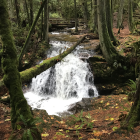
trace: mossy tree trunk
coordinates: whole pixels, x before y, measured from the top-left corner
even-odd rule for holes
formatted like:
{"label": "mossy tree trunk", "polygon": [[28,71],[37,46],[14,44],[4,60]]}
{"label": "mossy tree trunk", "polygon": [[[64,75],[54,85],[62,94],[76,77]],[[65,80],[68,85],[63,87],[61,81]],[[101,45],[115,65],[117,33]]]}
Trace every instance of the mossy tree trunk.
{"label": "mossy tree trunk", "polygon": [[119,28],[120,27],[122,23],[123,11],[124,0],[120,0],[120,5],[118,15],[117,24],[117,28]]}
{"label": "mossy tree trunk", "polygon": [[128,19],[129,23],[128,21],[129,29],[130,30],[128,31],[133,32],[134,28],[133,15],[133,7],[132,6],[133,0],[129,0],[128,9]]}
{"label": "mossy tree trunk", "polygon": [[75,32],[78,32],[78,26],[77,28],[78,24],[77,13],[76,0],[74,0],[74,6],[75,18]]}
{"label": "mossy tree trunk", "polygon": [[[41,40],[43,40],[43,28],[44,28],[43,24],[44,20],[43,11],[42,9],[41,21]],[[42,1],[43,3],[43,0]]]}
{"label": "mossy tree trunk", "polygon": [[49,16],[49,12],[48,3],[49,5],[48,0],[47,1],[44,7],[44,28],[43,32],[44,30],[43,37],[43,41],[44,39],[46,43],[49,44],[49,43],[48,40],[49,42],[48,35],[48,29],[49,23],[49,19],[48,14]]}
{"label": "mossy tree trunk", "polygon": [[82,2],[83,8],[84,19],[86,27],[87,30],[88,27],[88,17],[87,4],[87,0],[83,0]]}
{"label": "mossy tree trunk", "polygon": [[25,52],[28,48],[31,37],[32,34],[34,30],[36,24],[40,15],[43,8],[47,1],[48,0],[44,0],[41,6],[35,19],[32,25],[26,40],[21,52],[19,58],[19,66],[21,66],[21,61],[23,56]]}
{"label": "mossy tree trunk", "polygon": [[32,26],[33,20],[33,0],[29,0],[30,8],[30,28]]}
{"label": "mossy tree trunk", "polygon": [[112,15],[111,11],[112,13],[111,6],[111,0],[105,0],[105,4],[106,18],[106,22],[108,31],[111,41],[113,41],[113,45],[117,46],[119,43],[119,42],[115,37],[112,30],[113,26],[112,25]]}
{"label": "mossy tree trunk", "polygon": [[20,27],[21,21],[20,14],[19,16],[20,7],[19,2],[16,0],[15,0],[15,4],[16,12],[17,19],[18,27]]}
{"label": "mossy tree trunk", "polygon": [[27,2],[28,1],[24,0],[25,5],[26,9],[27,16],[28,20],[29,25],[30,23],[30,19],[28,7]]}
{"label": "mossy tree trunk", "polygon": [[118,53],[114,47],[111,41],[109,36],[107,27],[106,23],[105,6],[105,0],[99,0],[99,1],[97,0],[98,9],[97,7],[98,15],[98,29],[100,44],[103,55],[106,60],[108,64],[113,64],[115,60],[117,60],[119,56],[118,57]]}
{"label": "mossy tree trunk", "polygon": [[129,131],[133,130],[134,127],[139,124],[140,120],[140,73],[139,75],[137,87],[137,89],[134,99],[134,103],[131,108],[128,115],[126,117],[125,121],[123,122],[121,127],[123,128],[127,128],[128,132]]}
{"label": "mossy tree trunk", "polygon": [[92,0],[92,5],[93,3],[92,8],[92,16],[91,14],[92,18],[92,25],[94,25],[90,28],[94,28],[92,29],[94,33],[97,33],[98,31],[97,25],[98,27],[97,20],[97,0]]}
{"label": "mossy tree trunk", "polygon": [[[11,121],[12,129],[16,130],[17,128],[17,124],[23,123],[22,119],[20,117],[21,114],[23,116],[25,120],[30,120],[29,122],[30,126],[33,121],[34,120],[29,108],[29,107],[25,98],[24,98],[21,86],[21,83],[20,74],[18,70],[18,62],[15,45],[14,46],[13,36],[11,30],[10,24],[9,17],[6,6],[6,1],[4,0],[0,0],[0,33],[3,44],[3,55],[2,62],[4,74],[4,78],[3,79],[5,84],[9,91],[10,97],[11,116]],[[34,130],[36,131],[38,136],[38,140],[41,140],[41,136],[37,129]],[[35,124],[34,127],[36,128]]]}

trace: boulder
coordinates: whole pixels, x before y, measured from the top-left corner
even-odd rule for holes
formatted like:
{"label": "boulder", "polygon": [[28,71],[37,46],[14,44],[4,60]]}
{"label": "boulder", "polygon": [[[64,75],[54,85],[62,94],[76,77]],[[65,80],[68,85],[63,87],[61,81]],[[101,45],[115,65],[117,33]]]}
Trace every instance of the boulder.
{"label": "boulder", "polygon": [[75,114],[81,111],[81,110],[86,111],[88,111],[92,105],[91,102],[92,99],[90,98],[82,98],[82,100],[80,101],[70,105],[68,110],[66,111],[69,111],[73,113],[74,114]]}
{"label": "boulder", "polygon": [[88,95],[91,97],[92,96],[94,96],[94,90],[93,89],[89,89],[88,91]]}

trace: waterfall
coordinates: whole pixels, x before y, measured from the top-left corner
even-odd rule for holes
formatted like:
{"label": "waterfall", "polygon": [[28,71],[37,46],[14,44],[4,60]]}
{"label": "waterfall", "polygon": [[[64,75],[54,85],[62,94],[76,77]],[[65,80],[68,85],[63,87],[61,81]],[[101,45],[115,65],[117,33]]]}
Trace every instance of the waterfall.
{"label": "waterfall", "polygon": [[[80,100],[85,97],[88,98],[92,97],[96,97],[98,96],[98,92],[95,86],[94,85],[94,80],[93,75],[90,71],[90,67],[86,60],[91,54],[92,56],[94,52],[89,52],[83,49],[82,50],[83,46],[77,46],[75,50],[64,58],[61,62],[58,63],[54,66],[43,72],[34,78],[32,80],[31,87],[28,92],[27,91],[24,95],[27,100],[27,102],[33,107],[31,108],[45,109],[48,113],[50,115],[58,115],[59,112],[62,112],[67,110],[69,105]],[[72,45],[72,43],[56,41],[50,41],[51,47],[47,54],[47,58],[55,56],[63,52],[64,50]]]}

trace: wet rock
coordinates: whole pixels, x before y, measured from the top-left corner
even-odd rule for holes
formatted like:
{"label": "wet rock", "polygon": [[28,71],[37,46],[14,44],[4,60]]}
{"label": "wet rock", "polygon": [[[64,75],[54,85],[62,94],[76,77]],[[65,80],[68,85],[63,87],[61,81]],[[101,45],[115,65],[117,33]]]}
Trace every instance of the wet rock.
{"label": "wet rock", "polygon": [[71,104],[69,109],[67,110],[73,113],[74,114],[75,114],[81,111],[81,110],[86,111],[88,111],[92,105],[91,102],[92,99],[90,98],[82,98],[82,100],[73,104]]}
{"label": "wet rock", "polygon": [[89,97],[90,96],[94,96],[94,90],[93,89],[89,89],[88,92]]}

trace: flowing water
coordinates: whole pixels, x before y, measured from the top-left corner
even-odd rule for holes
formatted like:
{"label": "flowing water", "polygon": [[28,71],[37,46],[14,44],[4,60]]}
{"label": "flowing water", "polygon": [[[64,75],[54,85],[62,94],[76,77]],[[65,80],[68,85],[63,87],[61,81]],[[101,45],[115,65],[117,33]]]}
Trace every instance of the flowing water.
{"label": "flowing water", "polygon": [[[95,53],[93,52],[89,52],[83,49],[82,50],[83,46],[77,46],[75,50],[64,58],[61,62],[57,63],[56,65],[43,72],[39,75],[32,79],[31,87],[30,87],[29,91],[24,94],[24,95],[27,100],[27,101],[32,108],[45,109],[49,115],[59,115],[59,113],[67,111],[69,105],[78,101],[85,97],[88,98],[92,97],[96,97],[98,96],[98,92],[95,86],[94,85],[94,80],[93,75],[90,71],[90,69],[89,64],[88,64],[86,59]],[[55,56],[61,53],[67,48],[69,48],[72,44],[72,43],[56,41],[50,41],[51,47],[47,54],[48,59],[49,58]]]}

